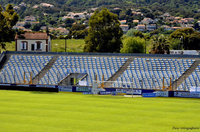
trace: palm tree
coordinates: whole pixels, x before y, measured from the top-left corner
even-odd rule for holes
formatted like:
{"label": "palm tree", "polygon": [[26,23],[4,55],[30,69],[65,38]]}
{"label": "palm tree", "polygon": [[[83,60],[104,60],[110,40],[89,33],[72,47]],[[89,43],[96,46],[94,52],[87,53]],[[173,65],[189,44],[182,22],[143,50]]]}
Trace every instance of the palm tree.
{"label": "palm tree", "polygon": [[163,35],[155,35],[157,36],[153,36],[152,39],[153,46],[151,50],[151,53],[154,54],[169,54],[169,42],[168,37],[167,37]]}

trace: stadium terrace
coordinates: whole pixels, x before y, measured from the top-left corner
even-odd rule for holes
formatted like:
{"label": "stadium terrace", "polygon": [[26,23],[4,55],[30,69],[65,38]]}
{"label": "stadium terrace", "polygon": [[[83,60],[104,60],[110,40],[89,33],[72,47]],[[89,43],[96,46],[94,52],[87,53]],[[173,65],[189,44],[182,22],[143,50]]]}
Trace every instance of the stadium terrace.
{"label": "stadium terrace", "polygon": [[[94,87],[101,89],[111,89],[125,89],[142,90],[165,91],[180,91],[178,92],[190,91],[195,88],[198,90],[200,78],[200,57],[197,55],[162,55],[132,54],[90,53],[68,53],[34,52],[16,52],[6,51],[1,54],[0,59],[0,84],[3,86],[13,85],[20,86],[32,86],[32,90],[34,87],[53,88],[66,88],[70,91],[85,91],[89,92]],[[80,90],[73,90],[73,87],[78,87]]]}

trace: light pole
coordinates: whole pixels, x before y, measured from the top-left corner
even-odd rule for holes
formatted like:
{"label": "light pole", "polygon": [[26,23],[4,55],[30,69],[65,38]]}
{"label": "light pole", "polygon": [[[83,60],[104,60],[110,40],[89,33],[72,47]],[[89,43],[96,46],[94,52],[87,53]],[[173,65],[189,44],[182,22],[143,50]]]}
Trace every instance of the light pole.
{"label": "light pole", "polygon": [[57,45],[59,44],[55,44],[56,46],[56,53],[57,51]]}
{"label": "light pole", "polygon": [[183,42],[184,38],[182,35],[180,39],[181,42],[180,46],[180,50],[182,50],[183,46]]}
{"label": "light pole", "polygon": [[67,35],[65,35],[65,52],[67,52]]}
{"label": "light pole", "polygon": [[65,53],[67,51],[66,48],[67,48],[67,44],[66,37],[65,38]]}
{"label": "light pole", "polygon": [[146,53],[146,37],[145,39],[145,55]]}

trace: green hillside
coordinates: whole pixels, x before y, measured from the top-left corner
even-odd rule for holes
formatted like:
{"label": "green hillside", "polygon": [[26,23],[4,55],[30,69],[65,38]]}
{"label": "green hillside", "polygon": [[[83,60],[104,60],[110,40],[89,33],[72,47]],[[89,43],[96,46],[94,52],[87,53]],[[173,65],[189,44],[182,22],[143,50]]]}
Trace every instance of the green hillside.
{"label": "green hillside", "polygon": [[[104,7],[109,8],[111,9],[115,7],[119,7],[123,10],[129,9],[132,8],[147,8],[151,10],[150,12],[154,12],[158,14],[159,14],[159,12],[165,13],[163,12],[168,12],[176,16],[191,17],[200,18],[199,12],[200,6],[200,0],[94,0],[43,0],[36,0],[32,1],[28,0],[0,0],[0,4],[4,6],[9,3],[10,3],[16,6],[20,6],[18,5],[23,2],[26,4],[26,7],[22,7],[17,11],[18,13],[22,18],[27,15],[32,15],[41,16],[42,13],[53,14],[55,18],[56,17],[59,17],[64,15],[65,13],[63,12],[74,11],[83,11],[88,9],[92,7]],[[52,8],[41,8],[33,9],[32,7],[35,5],[40,5],[40,3],[45,3],[43,2],[48,3],[54,5],[54,7]],[[145,13],[145,10],[142,11]],[[147,11],[149,12],[149,10],[146,10]]]}
{"label": "green hillside", "polygon": [[0,4],[5,5],[9,3],[11,3],[17,5],[23,2],[27,4],[33,5],[43,3],[43,2],[48,3],[55,5],[55,7],[71,6],[83,8],[85,6],[89,6],[93,7],[100,6],[113,5],[121,7],[125,5],[129,5],[131,6],[135,5],[140,6],[154,6],[159,4],[161,8],[162,7],[168,7],[168,6],[172,8],[190,7],[193,7],[193,11],[195,8],[199,8],[200,4],[200,1],[198,0],[94,0],[96,1],[92,0],[36,0],[32,1],[28,0],[1,0],[0,3]]}
{"label": "green hillside", "polygon": [[13,3],[14,4],[21,4],[19,3],[23,2],[27,4],[37,4],[42,3],[44,2],[58,5],[67,4],[67,5],[80,6],[84,4],[85,5],[91,6],[102,5],[107,5],[123,3],[129,3],[141,5],[154,4],[158,3],[160,4],[164,4],[168,5],[175,6],[178,4],[182,5],[186,5],[188,4],[190,5],[195,4],[199,4],[200,1],[198,0],[94,0],[96,1],[92,0],[36,0],[32,1],[28,0],[1,0],[0,3],[1,4]]}

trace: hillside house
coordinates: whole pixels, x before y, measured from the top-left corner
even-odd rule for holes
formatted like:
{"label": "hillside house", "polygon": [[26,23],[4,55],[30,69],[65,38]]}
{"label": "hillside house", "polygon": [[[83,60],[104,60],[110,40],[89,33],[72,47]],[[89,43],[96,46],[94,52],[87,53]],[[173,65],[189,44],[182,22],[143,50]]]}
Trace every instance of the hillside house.
{"label": "hillside house", "polygon": [[120,23],[123,25],[125,25],[127,21],[125,20],[120,20]]}
{"label": "hillside house", "polygon": [[146,25],[146,30],[148,31],[152,31],[157,29],[157,25],[155,24],[148,24],[150,25]]}
{"label": "hillside house", "polygon": [[155,23],[153,19],[149,18],[144,18],[141,22],[141,24],[154,24]]}
{"label": "hillside house", "polygon": [[35,22],[36,20],[37,19],[33,16],[27,16],[24,18],[25,22]]}
{"label": "hillside house", "polygon": [[127,32],[129,30],[129,26],[127,25],[120,25],[121,28],[123,32]]}
{"label": "hillside house", "polygon": [[15,38],[16,51],[27,51],[32,52],[30,51],[35,52],[47,52],[51,51],[51,40],[49,35],[46,34],[48,33],[41,33],[25,32],[24,34],[16,35]]}
{"label": "hillside house", "polygon": [[142,24],[138,25],[135,27],[137,29],[135,30],[144,31],[146,30],[146,26]]}

